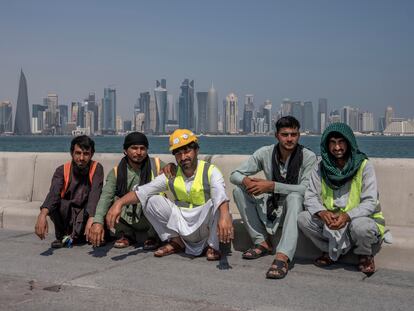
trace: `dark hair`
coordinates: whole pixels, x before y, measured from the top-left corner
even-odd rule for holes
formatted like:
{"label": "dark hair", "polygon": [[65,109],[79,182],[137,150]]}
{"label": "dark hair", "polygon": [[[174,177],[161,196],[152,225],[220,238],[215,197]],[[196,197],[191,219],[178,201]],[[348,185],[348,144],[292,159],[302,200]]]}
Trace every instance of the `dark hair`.
{"label": "dark hair", "polygon": [[94,149],[95,144],[94,142],[89,136],[85,135],[81,135],[76,137],[71,141],[70,153],[73,154],[75,147],[75,145],[77,145],[83,150],[90,150],[92,154],[95,152],[95,147]]}
{"label": "dark hair", "polygon": [[190,142],[192,143],[183,146],[172,151],[173,156],[174,155],[178,152],[183,149],[187,149],[188,148],[196,150],[199,149],[199,146],[197,142]]}
{"label": "dark hair", "polygon": [[298,120],[295,117],[291,116],[284,116],[277,120],[276,125],[275,123],[276,131],[277,132],[278,132],[283,128],[295,128],[299,130],[300,128],[300,124]]}
{"label": "dark hair", "polygon": [[339,132],[334,131],[330,133],[329,133],[327,137],[327,142],[329,142],[329,139],[333,138],[337,139],[339,138],[343,138],[348,142],[344,135]]}

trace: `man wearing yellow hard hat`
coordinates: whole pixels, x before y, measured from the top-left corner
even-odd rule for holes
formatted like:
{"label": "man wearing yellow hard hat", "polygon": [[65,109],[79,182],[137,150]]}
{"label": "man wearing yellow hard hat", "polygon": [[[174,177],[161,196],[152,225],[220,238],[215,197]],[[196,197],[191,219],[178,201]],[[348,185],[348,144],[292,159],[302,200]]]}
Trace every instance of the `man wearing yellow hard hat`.
{"label": "man wearing yellow hard hat", "polygon": [[[164,174],[157,177],[151,182],[141,186],[137,186],[131,191],[113,204],[107,215],[106,220],[109,227],[113,228],[119,219],[123,205],[133,204],[141,202],[145,216],[151,223],[161,239],[168,242],[153,253],[157,257],[162,257],[185,250],[187,254],[197,256],[207,249],[206,255],[208,260],[220,260],[219,242],[228,243],[233,239],[234,235],[231,215],[229,211],[229,199],[226,195],[223,175],[217,167],[198,158],[199,147],[196,135],[188,129],[176,129],[169,138],[169,149],[175,157],[178,167],[175,177],[169,178]],[[174,202],[158,193],[170,190],[174,197]]]}

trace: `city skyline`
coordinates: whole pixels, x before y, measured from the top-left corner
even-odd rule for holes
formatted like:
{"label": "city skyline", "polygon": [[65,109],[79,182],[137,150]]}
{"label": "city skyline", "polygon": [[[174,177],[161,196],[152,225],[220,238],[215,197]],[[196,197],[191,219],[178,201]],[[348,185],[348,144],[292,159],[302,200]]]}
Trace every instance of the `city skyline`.
{"label": "city skyline", "polygon": [[[397,116],[413,117],[414,95],[410,87],[414,69],[412,64],[414,27],[410,17],[414,10],[414,4],[409,1],[387,1],[365,2],[295,1],[287,3],[272,1],[253,3],[245,1],[213,1],[196,3],[185,1],[124,2],[120,4],[104,1],[75,1],[70,3],[18,1],[0,2],[0,28],[3,34],[0,81],[0,101],[10,100],[15,108],[17,91],[18,71],[23,68],[29,84],[29,104],[41,104],[44,96],[49,92],[59,94],[60,102],[68,105],[73,101],[82,101],[89,92],[95,92],[100,99],[105,87],[116,88],[119,113],[122,117],[129,116],[140,93],[153,90],[153,83],[162,76],[169,81],[168,93],[178,100],[180,93],[180,85],[185,77],[195,81],[195,91],[208,91],[212,80],[221,102],[230,91],[241,97],[247,94],[254,94],[256,103],[260,105],[267,99],[278,105],[285,97],[296,100],[317,102],[319,98],[328,98],[331,107],[356,106],[376,113],[375,117],[379,117],[387,106],[394,106]],[[154,12],[159,13],[156,24],[153,19]]]}

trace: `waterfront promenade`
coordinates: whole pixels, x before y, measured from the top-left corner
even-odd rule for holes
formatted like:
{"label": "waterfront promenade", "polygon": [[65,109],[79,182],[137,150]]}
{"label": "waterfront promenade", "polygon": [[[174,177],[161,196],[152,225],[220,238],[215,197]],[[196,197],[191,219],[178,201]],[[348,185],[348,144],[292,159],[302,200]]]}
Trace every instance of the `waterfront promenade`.
{"label": "waterfront promenade", "polygon": [[[317,310],[411,310],[414,302],[414,263],[412,259],[414,255],[414,220],[412,178],[414,171],[414,159],[372,159],[377,172],[381,201],[386,219],[394,237],[394,244],[385,246],[376,259],[378,270],[372,277],[366,278],[351,265],[353,258],[349,257],[328,271],[314,267],[311,260],[317,253],[311,243],[301,236],[299,240],[296,263],[285,280],[265,280],[265,273],[272,260],[271,256],[252,261],[241,260],[241,251],[250,244],[233,202],[231,206],[235,221],[236,235],[228,261],[232,268],[224,271],[217,268],[217,263],[209,263],[203,257],[194,259],[179,255],[158,259],[138,248],[116,250],[110,245],[94,250],[87,245],[70,249],[50,250],[49,246],[54,236],[51,231],[46,241],[39,241],[32,231],[39,207],[47,192],[54,169],[69,158],[69,153],[20,153],[0,152],[0,298],[0,310],[108,310],[116,308],[122,310]],[[200,156],[220,167],[225,176],[229,198],[233,187],[228,181],[229,173],[238,165],[247,159],[248,155],[204,155]],[[102,163],[106,172],[119,161],[119,154],[96,154],[95,159]],[[173,161],[173,156],[160,155],[164,161]]]}
{"label": "waterfront promenade", "polygon": [[182,311],[257,310],[261,311],[280,310],[334,310],[339,311],[364,310],[411,310],[414,303],[414,273],[380,268],[372,277],[367,278],[353,266],[345,265],[338,265],[329,270],[320,269],[312,265],[310,261],[298,260],[285,280],[265,280],[265,272],[273,259],[270,255],[254,261],[241,260],[241,252],[235,251],[227,258],[232,270],[218,270],[216,262],[209,262],[203,257],[193,259],[176,254],[165,258],[156,258],[150,253],[144,253],[141,248],[115,249],[110,245],[94,250],[88,245],[68,249],[50,250],[49,246],[52,239],[51,235],[44,241],[39,241],[32,232],[18,232],[0,228],[0,310],[63,310],[173,310]]}

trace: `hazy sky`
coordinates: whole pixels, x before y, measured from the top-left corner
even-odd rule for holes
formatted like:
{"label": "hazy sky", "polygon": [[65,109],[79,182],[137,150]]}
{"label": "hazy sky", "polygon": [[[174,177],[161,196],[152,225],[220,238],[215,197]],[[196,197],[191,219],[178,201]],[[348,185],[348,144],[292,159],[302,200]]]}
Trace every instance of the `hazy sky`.
{"label": "hazy sky", "polygon": [[0,0],[0,99],[16,102],[20,68],[24,71],[27,79],[30,104],[41,103],[48,92],[57,92],[60,105],[83,100],[90,91],[95,91],[98,98],[102,98],[104,87],[116,86],[119,115],[126,117],[131,115],[133,106],[140,92],[154,89],[156,79],[167,78],[167,90],[177,99],[181,82],[186,78],[194,79],[196,91],[206,91],[213,81],[219,95],[219,103],[230,92],[236,93],[242,105],[246,94],[254,94],[256,107],[269,98],[278,108],[283,98],[317,101],[321,97],[328,98],[328,107],[357,106],[381,116],[387,104],[394,106],[397,116],[414,117],[414,1],[382,0],[332,1],[307,0],[301,1],[232,1],[226,0],[150,1],[31,1]]}

